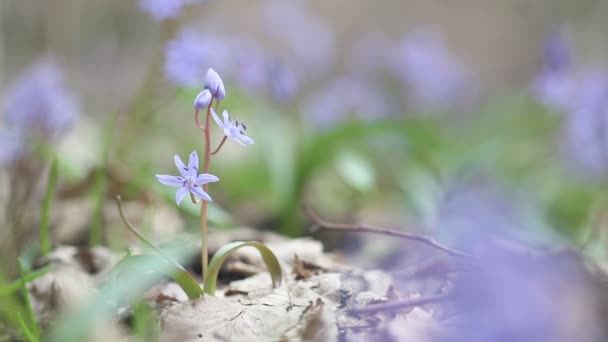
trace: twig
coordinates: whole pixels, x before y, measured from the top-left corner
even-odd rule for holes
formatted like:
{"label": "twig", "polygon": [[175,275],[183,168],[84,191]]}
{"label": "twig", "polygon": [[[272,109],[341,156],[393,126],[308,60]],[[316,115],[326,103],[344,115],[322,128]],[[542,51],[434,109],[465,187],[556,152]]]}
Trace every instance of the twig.
{"label": "twig", "polygon": [[387,303],[379,304],[372,304],[363,306],[355,307],[347,311],[351,314],[356,314],[373,313],[383,311],[389,311],[401,309],[411,307],[418,306],[440,302],[456,298],[451,294],[442,294],[433,296],[417,298],[413,299]]}
{"label": "twig", "polygon": [[315,224],[311,231],[326,230],[348,231],[361,232],[365,232],[385,235],[398,237],[407,240],[420,242],[434,248],[442,251],[452,256],[463,257],[473,257],[473,255],[455,250],[441,244],[430,237],[411,233],[402,232],[394,230],[362,224],[347,224],[328,222],[322,219],[310,209],[306,208],[306,212],[309,217]]}

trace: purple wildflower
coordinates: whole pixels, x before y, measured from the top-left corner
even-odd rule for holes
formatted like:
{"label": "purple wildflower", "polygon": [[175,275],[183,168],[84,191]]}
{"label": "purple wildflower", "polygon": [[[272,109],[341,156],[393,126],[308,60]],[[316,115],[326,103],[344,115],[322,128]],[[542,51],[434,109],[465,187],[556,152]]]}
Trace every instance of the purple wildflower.
{"label": "purple wildflower", "polygon": [[52,140],[66,133],[71,126],[77,114],[77,108],[74,96],[67,89],[58,66],[48,60],[33,65],[19,78],[10,85],[6,92],[3,110],[8,127],[21,132],[29,138],[41,138],[45,140]]}
{"label": "purple wildflower", "polygon": [[581,81],[577,94],[578,101],[576,101],[565,122],[566,149],[570,158],[581,170],[588,171],[592,175],[605,174],[608,169],[608,75],[601,73],[595,73],[587,76]]}
{"label": "purple wildflower", "polygon": [[219,70],[230,70],[229,66],[229,62],[231,54],[231,47],[226,41],[220,38],[207,36],[198,32],[191,28],[186,28],[179,33],[175,39],[167,42],[166,47],[165,73],[167,78],[175,84],[179,86],[192,87],[200,86],[201,81],[205,79],[206,73],[208,69],[212,65]]}
{"label": "purple wildflower", "polygon": [[195,150],[190,154],[188,166],[186,166],[177,154],[174,158],[175,164],[181,175],[182,176],[162,175],[156,175],[157,180],[161,183],[167,185],[178,187],[176,194],[176,203],[179,205],[185,196],[190,192],[197,198],[210,202],[212,201],[211,197],[203,190],[202,186],[208,183],[219,181],[219,178],[213,175],[204,173],[202,174],[198,174],[199,159]]}
{"label": "purple wildflower", "polygon": [[270,82],[269,86],[271,95],[274,100],[285,103],[293,99],[297,91],[298,86],[297,82],[297,78],[294,71],[286,64],[276,60],[270,62],[268,66],[269,70],[269,78]]}
{"label": "purple wildflower", "polygon": [[397,48],[394,54],[394,60],[390,61],[391,66],[395,73],[410,92],[409,97],[418,109],[427,110],[446,110],[460,104],[465,104],[470,100],[473,86],[468,70],[450,54],[443,42],[434,32],[420,30],[406,36]]}
{"label": "purple wildflower", "polygon": [[234,53],[234,76],[240,87],[253,94],[266,87],[268,83],[268,57],[265,50],[260,47],[254,39],[238,37],[232,40],[232,47],[236,46]]}
{"label": "purple wildflower", "polygon": [[192,4],[197,2],[197,0],[139,0],[138,4],[139,4],[140,9],[146,12],[151,15],[154,19],[160,21],[164,20],[178,17],[181,13],[182,9],[187,5]]}
{"label": "purple wildflower", "polygon": [[325,87],[322,88],[308,99],[303,107],[309,115],[310,120],[317,126],[327,127],[350,117],[357,117],[363,119],[372,119],[382,117],[388,115],[391,111],[391,105],[388,99],[378,86],[370,85],[370,81],[349,75],[335,80]]}
{"label": "purple wildflower", "polygon": [[477,242],[485,248],[477,252],[476,264],[469,271],[461,273],[454,283],[454,315],[445,338],[435,339],[441,341],[468,341],[475,342],[500,341],[600,341],[605,339],[600,305],[596,305],[600,292],[594,280],[587,272],[583,263],[572,257],[544,257],[532,254],[533,250],[528,246],[497,236],[492,239],[485,235]]}
{"label": "purple wildflower", "polygon": [[539,101],[550,109],[557,111],[566,111],[571,109],[577,82],[573,68],[570,44],[566,39],[562,31],[556,31],[547,39],[543,47],[541,55],[541,64],[540,71],[534,82],[533,89],[534,94]]}
{"label": "purple wildflower", "polygon": [[245,135],[246,127],[243,123],[236,120],[231,120],[228,112],[223,110],[223,121],[219,118],[215,111],[211,107],[211,113],[214,119],[219,126],[223,129],[225,136],[237,142],[242,146],[254,144],[254,141],[249,137]]}
{"label": "purple wildflower", "polygon": [[263,15],[266,19],[267,31],[270,36],[279,40],[288,45],[295,59],[296,63],[308,73],[324,72],[333,60],[335,52],[335,38],[331,27],[325,20],[302,5],[303,3],[283,1],[269,1],[262,9]]}
{"label": "purple wildflower", "polygon": [[207,89],[205,89],[199,93],[195,99],[194,104],[194,109],[199,110],[200,110],[209,106],[209,105],[212,101],[213,100],[211,92]]}
{"label": "purple wildflower", "polygon": [[223,100],[226,94],[223,82],[219,75],[214,69],[210,68],[206,74],[204,87],[210,91],[213,96],[219,101]]}
{"label": "purple wildflower", "polygon": [[19,158],[20,153],[21,154],[23,146],[23,142],[21,138],[18,134],[13,131],[5,130],[0,130],[0,166],[10,164]]}

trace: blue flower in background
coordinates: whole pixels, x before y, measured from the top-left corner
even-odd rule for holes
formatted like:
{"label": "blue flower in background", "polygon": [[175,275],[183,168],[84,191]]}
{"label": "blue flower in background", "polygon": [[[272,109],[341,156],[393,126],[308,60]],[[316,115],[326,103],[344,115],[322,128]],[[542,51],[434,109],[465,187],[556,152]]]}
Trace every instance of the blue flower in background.
{"label": "blue flower in background", "polygon": [[28,138],[41,139],[48,142],[65,134],[72,125],[78,113],[78,108],[75,98],[66,86],[59,67],[50,61],[42,61],[33,65],[20,77],[7,87],[3,109],[5,121],[9,129],[22,132],[23,137]]}
{"label": "blue flower in background", "polygon": [[204,173],[202,174],[198,174],[199,159],[195,150],[190,155],[188,165],[186,166],[178,155],[174,156],[175,164],[180,173],[180,176],[164,175],[156,175],[157,180],[161,183],[167,185],[178,187],[176,194],[176,203],[179,205],[183,199],[190,191],[196,198],[211,202],[212,200],[210,196],[203,190],[202,186],[208,183],[219,181],[219,178],[213,175]]}
{"label": "blue flower in background", "polygon": [[307,76],[324,76],[323,72],[333,63],[335,52],[335,37],[332,28],[324,19],[308,9],[304,2],[284,1],[273,0],[266,3],[261,9],[266,27],[266,31],[269,36],[280,41],[288,47],[296,64],[305,71]]}
{"label": "blue flower in background", "polygon": [[319,127],[329,127],[339,122],[350,118],[369,119],[375,119],[387,116],[392,112],[390,100],[382,90],[382,89],[369,80],[360,78],[355,76],[343,76],[331,82],[327,86],[322,87],[307,100],[303,106],[303,111],[307,112],[307,118],[315,125]]}
{"label": "blue flower in background", "polygon": [[437,34],[429,31],[419,30],[407,35],[397,47],[389,62],[392,70],[398,77],[408,91],[408,99],[412,101],[416,109],[427,110],[448,110],[457,105],[463,105],[470,101],[476,90],[467,69],[451,55]]}
{"label": "blue flower in background", "polygon": [[0,166],[7,165],[12,163],[19,158],[23,148],[23,140],[16,132],[5,129],[0,131]]}
{"label": "blue flower in background", "polygon": [[155,19],[159,21],[178,17],[181,13],[184,6],[195,3],[201,1],[195,0],[139,0],[138,4],[141,9],[146,12],[150,15]]}
{"label": "blue flower in background", "polygon": [[166,48],[165,71],[166,77],[176,85],[186,87],[199,87],[205,78],[207,70],[212,66],[218,70],[230,70],[231,47],[228,41],[224,39],[205,35],[191,28],[185,28],[178,34],[176,38],[166,43]]}
{"label": "blue flower in background", "polygon": [[608,169],[608,75],[599,72],[589,74],[580,81],[576,96],[576,101],[571,99],[573,103],[572,108],[565,119],[566,150],[569,157],[579,169],[586,171],[593,175],[605,174]]}
{"label": "blue flower in background", "polygon": [[554,31],[546,40],[541,53],[541,59],[540,72],[536,78],[533,86],[534,94],[539,101],[550,109],[561,112],[571,109],[577,87],[577,82],[573,64],[571,47],[565,36],[563,31]]}
{"label": "blue flower in background", "polygon": [[283,103],[290,102],[295,96],[298,90],[298,83],[296,74],[293,69],[286,64],[278,60],[271,60],[268,65],[269,91],[271,96],[275,101]]}

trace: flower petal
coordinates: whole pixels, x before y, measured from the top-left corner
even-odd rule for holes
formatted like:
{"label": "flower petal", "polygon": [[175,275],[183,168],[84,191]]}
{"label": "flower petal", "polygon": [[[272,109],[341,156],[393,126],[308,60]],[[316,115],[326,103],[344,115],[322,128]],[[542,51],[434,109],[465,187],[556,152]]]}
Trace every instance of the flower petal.
{"label": "flower petal", "polygon": [[222,128],[224,128],[224,125],[218,116],[213,108],[211,108],[210,111],[216,123]]}
{"label": "flower petal", "polygon": [[223,115],[224,123],[224,127],[226,127],[230,125],[231,124],[230,117],[230,116],[227,110],[224,110],[222,114]]}
{"label": "flower petal", "polygon": [[174,158],[175,164],[180,173],[183,177],[187,177],[188,175],[188,170],[186,166],[178,155],[175,155]]}
{"label": "flower petal", "polygon": [[176,203],[179,205],[188,192],[188,188],[185,186],[183,186],[179,188],[176,193]]}
{"label": "flower petal", "polygon": [[254,142],[253,139],[243,134],[241,134],[238,139],[246,144],[250,145],[255,143]]}
{"label": "flower petal", "polygon": [[184,178],[179,176],[167,175],[156,175],[157,180],[161,183],[166,185],[175,186],[182,186],[184,183]]}
{"label": "flower petal", "polygon": [[190,188],[190,190],[195,196],[196,197],[205,200],[209,202],[213,202],[212,201],[211,197],[200,187],[198,186],[194,186]]}
{"label": "flower petal", "polygon": [[232,135],[234,136],[229,137],[233,140],[237,142],[242,146],[245,147],[247,146],[244,142],[240,140],[240,136],[238,135]]}
{"label": "flower petal", "polygon": [[216,182],[220,180],[219,179],[217,176],[210,174],[206,174],[204,173],[197,176],[196,185],[199,186],[212,182]]}
{"label": "flower petal", "polygon": [[199,160],[198,155],[196,151],[194,151],[189,155],[188,172],[190,175],[195,176],[198,174]]}

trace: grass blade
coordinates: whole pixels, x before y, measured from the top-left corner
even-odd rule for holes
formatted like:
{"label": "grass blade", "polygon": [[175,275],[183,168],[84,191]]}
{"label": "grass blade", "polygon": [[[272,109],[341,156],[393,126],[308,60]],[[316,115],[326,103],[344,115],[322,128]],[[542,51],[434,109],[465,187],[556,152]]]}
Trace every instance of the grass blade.
{"label": "grass blade", "polygon": [[58,160],[55,156],[51,162],[49,173],[47,186],[45,195],[41,209],[41,215],[39,231],[40,237],[40,247],[42,255],[45,255],[49,253],[51,249],[51,243],[49,231],[50,221],[50,211],[54,196],[58,178],[59,171],[58,170]]}
{"label": "grass blade", "polygon": [[236,241],[228,244],[219,249],[214,255],[209,265],[208,272],[209,272],[204,285],[204,292],[210,295],[214,295],[215,293],[217,280],[220,268],[229,255],[236,250],[243,247],[255,247],[259,252],[264,262],[270,273],[273,285],[275,288],[281,285],[282,273],[280,263],[272,251],[265,245],[256,241]]}

